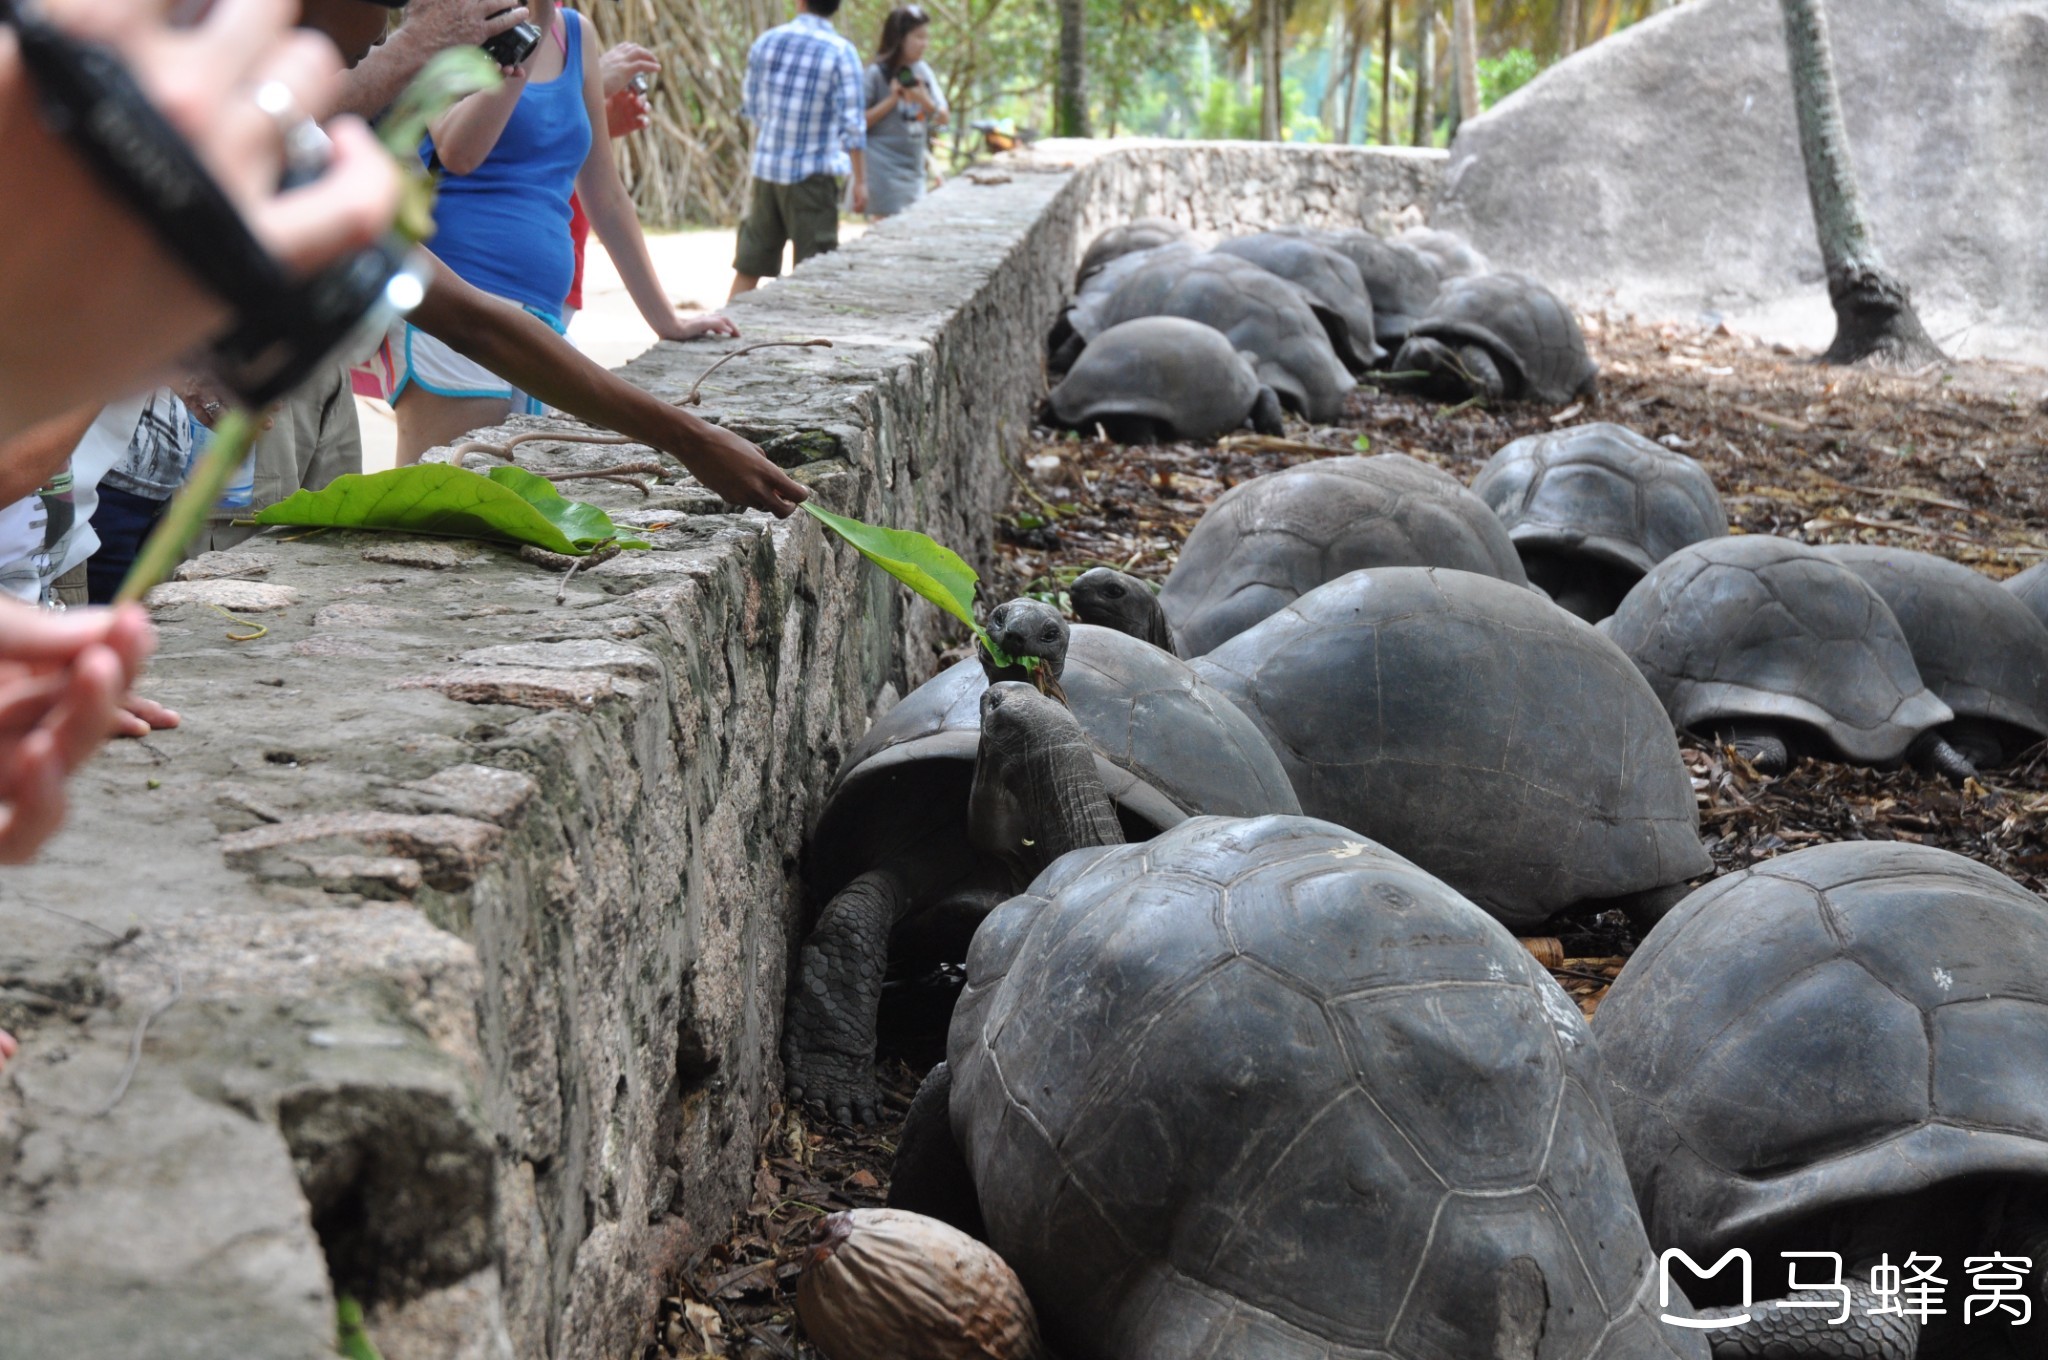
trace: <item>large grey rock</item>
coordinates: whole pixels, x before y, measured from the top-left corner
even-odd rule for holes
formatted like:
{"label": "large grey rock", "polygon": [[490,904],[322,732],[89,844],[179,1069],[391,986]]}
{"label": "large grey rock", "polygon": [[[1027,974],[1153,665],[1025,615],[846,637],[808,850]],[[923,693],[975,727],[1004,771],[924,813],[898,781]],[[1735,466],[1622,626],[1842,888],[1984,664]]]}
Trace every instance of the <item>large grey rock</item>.
{"label": "large grey rock", "polygon": [[[1694,0],[1595,44],[1460,129],[1433,222],[1465,232],[1501,268],[1525,269],[1581,303],[1611,291],[1624,306],[1689,317],[1710,308],[1807,343],[1826,343],[1832,328],[1793,114],[1778,0]],[[1959,353],[2048,358],[2048,254],[2041,251],[2037,201],[2018,187],[2048,181],[2048,0],[1831,0],[1832,35],[1852,157],[1883,251],[1911,286],[1931,331]]]}

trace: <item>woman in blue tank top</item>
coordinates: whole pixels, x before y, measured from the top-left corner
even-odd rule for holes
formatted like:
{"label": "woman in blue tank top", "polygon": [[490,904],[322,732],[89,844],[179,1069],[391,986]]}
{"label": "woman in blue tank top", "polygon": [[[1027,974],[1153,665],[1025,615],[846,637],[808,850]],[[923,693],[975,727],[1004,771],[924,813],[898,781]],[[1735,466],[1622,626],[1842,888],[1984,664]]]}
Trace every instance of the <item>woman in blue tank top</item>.
{"label": "woman in blue tank top", "polygon": [[[560,330],[574,267],[570,230],[572,192],[579,192],[588,216],[644,318],[662,339],[689,340],[708,333],[738,334],[724,316],[683,319],[666,300],[606,137],[592,137],[592,127],[605,127],[600,63],[583,18],[551,0],[527,0],[530,20],[545,35],[524,67],[508,70],[501,88],[465,98],[433,123],[421,157],[443,171],[431,248],[458,275],[477,288],[513,302]],[[405,328],[402,376],[392,399],[398,420],[398,460],[414,463],[424,451],[530,407],[523,393],[409,325]]]}

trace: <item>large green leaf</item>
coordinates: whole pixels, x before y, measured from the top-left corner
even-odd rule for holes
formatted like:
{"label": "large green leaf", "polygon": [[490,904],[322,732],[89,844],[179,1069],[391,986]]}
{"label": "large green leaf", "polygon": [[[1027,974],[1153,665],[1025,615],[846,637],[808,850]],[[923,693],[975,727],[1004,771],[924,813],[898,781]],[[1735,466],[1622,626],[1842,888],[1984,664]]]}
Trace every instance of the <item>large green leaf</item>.
{"label": "large green leaf", "polygon": [[301,491],[255,516],[258,524],[351,528],[419,533],[534,545],[564,555],[582,555],[610,541],[629,548],[647,548],[647,542],[623,536],[601,508],[563,498],[550,481],[513,466],[493,467],[486,476],[446,464],[420,464],[367,475],[342,475],[322,491]]}
{"label": "large green leaf", "polygon": [[[953,551],[920,532],[871,525],[821,508],[808,500],[801,507],[857,549],[864,556],[929,601],[967,625],[1000,666],[1013,664],[977,621],[973,613],[979,574]],[[1035,668],[1036,658],[1024,658],[1026,668]]]}

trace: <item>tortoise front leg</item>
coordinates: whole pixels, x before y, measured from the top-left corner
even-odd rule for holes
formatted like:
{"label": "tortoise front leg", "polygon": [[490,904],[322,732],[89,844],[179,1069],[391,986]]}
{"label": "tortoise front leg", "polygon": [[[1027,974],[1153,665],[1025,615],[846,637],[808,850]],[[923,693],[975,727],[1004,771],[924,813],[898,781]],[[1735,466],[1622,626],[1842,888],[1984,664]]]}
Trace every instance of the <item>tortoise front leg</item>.
{"label": "tortoise front leg", "polygon": [[852,880],[831,899],[803,948],[788,999],[783,1046],[786,1088],[791,1099],[819,1109],[841,1123],[873,1124],[881,1106],[873,1071],[877,1020],[891,931],[910,903],[902,876],[890,869],[877,869]]}
{"label": "tortoise front leg", "polygon": [[[1710,1319],[1748,1313],[1751,1321],[1740,1326],[1710,1333],[1712,1360],[1915,1360],[1921,1325],[1912,1317],[1890,1314],[1871,1316],[1869,1310],[1880,1302],[1858,1270],[1844,1282],[1849,1292],[1849,1317],[1839,1325],[1831,1321],[1840,1296],[1831,1291],[1795,1291],[1781,1299],[1758,1301],[1745,1308],[1701,1309],[1699,1318]],[[1785,1306],[1789,1303],[1829,1304],[1830,1308]]]}
{"label": "tortoise front leg", "polygon": [[1907,760],[1921,772],[1939,775],[1957,786],[1978,777],[1978,771],[1971,761],[1947,741],[1938,731],[1928,731],[1917,738],[1907,752]]}
{"label": "tortoise front leg", "polygon": [[1791,751],[1783,735],[1769,724],[1734,724],[1717,729],[1714,734],[1715,741],[1730,747],[1760,773],[1775,776],[1784,774],[1791,766]]}
{"label": "tortoise front leg", "polygon": [[985,1241],[986,1232],[970,1170],[956,1140],[950,1121],[951,1074],[948,1064],[942,1061],[933,1067],[919,1087],[900,1129],[886,1206],[923,1214]]}
{"label": "tortoise front leg", "polygon": [[1507,383],[1491,354],[1480,345],[1462,345],[1455,351],[1460,373],[1473,398],[1496,402],[1507,395]]}

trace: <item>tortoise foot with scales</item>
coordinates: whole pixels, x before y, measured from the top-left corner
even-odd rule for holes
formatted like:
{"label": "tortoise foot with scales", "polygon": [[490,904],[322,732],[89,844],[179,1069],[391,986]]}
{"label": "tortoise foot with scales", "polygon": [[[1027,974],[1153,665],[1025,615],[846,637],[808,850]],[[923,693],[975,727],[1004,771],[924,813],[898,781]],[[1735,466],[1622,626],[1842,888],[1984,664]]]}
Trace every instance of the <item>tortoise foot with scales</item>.
{"label": "tortoise foot with scales", "polygon": [[1974,767],[1942,735],[1956,715],[1925,686],[1901,626],[1881,596],[1853,571],[1816,549],[1789,539],[1748,535],[1702,541],[1677,551],[1650,571],[1601,627],[1640,668],[1678,729],[1725,742],[1766,774],[1783,773],[1802,754],[1884,767],[1904,761],[1959,782],[1974,775]]}
{"label": "tortoise foot with scales", "polygon": [[[1758,1270],[1753,1297],[1771,1301],[1796,1285],[1828,1284],[1826,1264],[1807,1261],[1794,1281],[1781,1252],[1836,1252],[1845,1264],[1845,1284],[1867,1295],[1871,1263],[1901,1266],[1914,1253],[1943,1258],[1937,1317],[1889,1319],[1880,1334],[1814,1326],[1816,1312],[1760,1303],[1753,1326],[1712,1333],[1716,1360],[1766,1356],[1778,1360],[2016,1360],[2048,1354],[2048,909],[2039,897],[1978,862],[1928,846],[1857,841],[1797,851],[1718,880],[1688,897],[1639,947],[1598,1009],[1593,1024],[1605,1065],[1616,1130],[1654,1247],[1682,1250],[1708,1266],[1733,1247],[1751,1251]],[[1965,1296],[1975,1291],[1964,1263],[1996,1254],[2028,1259],[2017,1271],[2031,1321],[2017,1327],[2010,1312],[1965,1323]],[[1731,1271],[1695,1295],[1732,1313]]]}
{"label": "tortoise foot with scales", "polygon": [[[958,944],[991,906],[1027,881],[1037,862],[1006,839],[1018,821],[997,785],[974,797],[981,696],[991,681],[981,662],[967,659],[921,686],[875,723],[844,761],[809,842],[806,879],[825,905],[799,956],[789,994],[782,1048],[789,1094],[843,1122],[872,1123],[880,1108],[873,1073],[876,1011],[891,958],[958,959]],[[998,672],[996,678],[1050,683],[1070,703],[1095,745],[1098,776],[1109,787],[1127,836],[1144,838],[1197,812],[1256,813],[1299,810],[1284,770],[1254,725],[1180,661],[1115,632],[1069,625],[1044,603],[1018,599],[991,612],[989,629],[1010,656],[1039,658],[1040,671]]]}
{"label": "tortoise foot with scales", "polygon": [[[1412,864],[1343,828],[1305,818],[1192,819],[1148,844],[1085,849],[1060,858],[977,932],[943,1070],[921,1091],[893,1180],[892,1201],[941,1210],[964,1201],[1031,1294],[1048,1338],[1070,1360],[1309,1360],[1416,1360],[1443,1356],[1559,1360],[1706,1360],[1699,1335],[1658,1323],[1656,1270],[1603,1109],[1599,1060],[1579,1011],[1499,923]],[[1003,741],[1015,766],[1039,748],[1041,795],[1100,801],[1087,760],[1050,758],[1076,738],[1071,716],[1028,688],[1005,684],[984,698],[983,741]]]}

